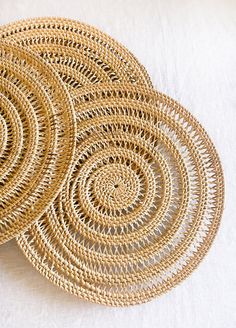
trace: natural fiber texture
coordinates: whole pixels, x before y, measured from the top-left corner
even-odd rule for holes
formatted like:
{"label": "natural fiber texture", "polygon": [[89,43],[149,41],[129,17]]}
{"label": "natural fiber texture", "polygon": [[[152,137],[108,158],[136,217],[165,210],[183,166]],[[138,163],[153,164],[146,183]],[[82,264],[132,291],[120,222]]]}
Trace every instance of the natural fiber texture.
{"label": "natural fiber texture", "polygon": [[22,20],[15,23],[4,26],[0,29],[0,37],[8,40],[16,42],[31,49],[39,54],[56,68],[62,79],[69,89],[76,89],[88,84],[96,84],[100,82],[129,82],[137,84],[141,84],[152,87],[151,82],[145,69],[129,51],[123,46],[107,35],[88,25],[68,19],[58,18],[37,18],[35,19]]}
{"label": "natural fiber texture", "polygon": [[2,40],[0,47],[0,243],[5,242],[22,232],[34,221],[40,217],[57,195],[68,173],[73,157],[75,142],[75,120],[73,107],[68,93],[57,73],[39,57],[19,47],[5,44]]}
{"label": "natural fiber texture", "polygon": [[75,97],[76,116],[78,125],[76,154],[70,176],[50,210],[34,225],[18,239],[18,243],[31,263],[46,277],[57,285],[69,292],[85,299],[104,304],[121,306],[144,302],[169,290],[189,275],[206,253],[217,231],[223,207],[223,179],[221,166],[215,149],[201,125],[180,105],[165,95],[146,89],[129,85],[104,84],[96,87],[92,86],[80,90]]}

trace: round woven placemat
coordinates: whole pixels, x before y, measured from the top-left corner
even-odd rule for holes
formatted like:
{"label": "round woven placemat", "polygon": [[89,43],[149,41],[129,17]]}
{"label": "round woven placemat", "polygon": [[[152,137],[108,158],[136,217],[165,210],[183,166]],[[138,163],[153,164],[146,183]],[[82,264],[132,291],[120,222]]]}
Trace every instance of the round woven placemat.
{"label": "round woven placemat", "polygon": [[0,48],[0,243],[5,242],[22,232],[34,221],[39,218],[58,193],[65,179],[72,162],[75,144],[75,120],[73,106],[67,90],[55,71],[39,57],[20,47],[7,44],[1,41]]}
{"label": "round woven placemat", "polygon": [[149,77],[145,69],[137,60],[126,48],[104,33],[88,25],[69,19],[48,17],[50,18],[39,18],[23,20],[0,27],[0,38],[15,42],[27,47],[40,54],[46,60],[54,66],[69,89],[76,89],[88,84],[96,84],[100,82],[125,82],[141,84],[151,87],[152,85]]}
{"label": "round woven placemat", "polygon": [[223,206],[223,178],[221,166],[215,149],[203,128],[181,105],[163,94],[151,90],[130,85],[104,84],[96,87],[92,86],[80,90],[75,97],[75,106],[78,127],[76,154],[70,175],[60,194],[44,216],[17,240],[20,247],[36,269],[58,286],[73,294],[98,303],[120,306],[141,303],[165,292],[187,277],[198,264],[210,246],[218,228]]}

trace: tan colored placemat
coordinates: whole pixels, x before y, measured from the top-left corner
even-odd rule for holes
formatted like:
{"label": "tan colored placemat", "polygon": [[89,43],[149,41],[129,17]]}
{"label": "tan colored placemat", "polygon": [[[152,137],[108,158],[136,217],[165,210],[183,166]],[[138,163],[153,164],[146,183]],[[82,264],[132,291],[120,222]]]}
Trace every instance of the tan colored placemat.
{"label": "tan colored placemat", "polygon": [[43,58],[54,66],[69,89],[76,89],[88,84],[96,84],[100,82],[128,82],[136,84],[142,84],[151,87],[151,81],[145,69],[137,60],[126,48],[104,33],[95,28],[85,24],[69,19],[48,17],[23,20],[0,27],[0,37],[8,41],[12,41],[27,47],[40,54]]}
{"label": "tan colored placemat", "polygon": [[201,125],[179,104],[161,93],[128,84],[124,85],[105,84],[81,89],[75,97],[75,105],[78,127],[76,153],[71,173],[62,191],[48,212],[34,225],[17,240],[26,256],[38,271],[58,286],[75,295],[91,301],[109,305],[125,305],[142,303],[169,290],[188,276],[199,263],[209,248],[218,228],[223,206],[223,176],[218,156],[212,143]]}
{"label": "tan colored placemat", "polygon": [[0,48],[0,243],[4,243],[17,235],[27,228],[33,222],[39,218],[58,193],[66,177],[72,161],[75,143],[75,120],[73,106],[67,90],[55,71],[39,57],[20,47],[6,44],[1,41]]}

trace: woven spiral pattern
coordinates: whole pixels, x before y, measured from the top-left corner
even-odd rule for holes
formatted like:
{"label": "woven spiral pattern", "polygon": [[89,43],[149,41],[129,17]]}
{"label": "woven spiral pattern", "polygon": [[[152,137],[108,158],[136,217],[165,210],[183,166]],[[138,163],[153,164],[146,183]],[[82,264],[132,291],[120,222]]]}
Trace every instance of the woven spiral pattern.
{"label": "woven spiral pattern", "polygon": [[100,82],[128,82],[136,84],[141,84],[152,87],[151,82],[145,69],[137,60],[126,48],[104,33],[88,25],[68,19],[60,18],[37,18],[33,19],[23,20],[4,26],[0,28],[0,38],[8,40],[29,48],[38,53],[58,71],[62,79],[70,90],[76,89],[88,84],[96,84]]}
{"label": "woven spiral pattern", "polygon": [[57,195],[65,179],[72,162],[75,144],[75,123],[74,110],[68,93],[56,72],[39,57],[17,46],[9,45],[1,41],[0,48],[0,243],[5,242],[22,232],[34,221],[40,217]]}
{"label": "woven spiral pattern", "polygon": [[75,97],[76,118],[78,123],[76,152],[70,175],[60,194],[45,215],[25,233],[18,238],[18,243],[32,264],[47,278],[70,293],[95,302],[111,305],[125,305],[141,303],[165,292],[187,277],[198,264],[210,246],[218,227],[223,205],[223,179],[221,166],[215,149],[202,127],[191,115],[177,103],[165,95],[128,84],[124,85],[104,84],[96,87],[92,86],[79,90]]}

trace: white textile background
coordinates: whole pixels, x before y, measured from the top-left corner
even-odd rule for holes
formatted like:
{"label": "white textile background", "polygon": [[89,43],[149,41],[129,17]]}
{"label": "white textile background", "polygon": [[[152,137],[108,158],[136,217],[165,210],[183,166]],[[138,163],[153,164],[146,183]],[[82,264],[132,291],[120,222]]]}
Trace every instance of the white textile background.
{"label": "white textile background", "polygon": [[74,0],[0,0],[0,25],[19,19],[38,16],[60,16],[77,19],[95,26],[106,32],[128,47],[146,67],[156,88],[179,101],[201,122],[213,140],[220,155],[225,173],[226,193],[225,210],[219,232],[209,253],[196,271],[187,280],[167,294],[146,304],[127,308],[110,308],[83,301],[66,293],[53,285],[39,274],[24,257],[13,240],[0,247],[0,328],[26,328],[30,327],[45,328],[72,328],[76,327],[93,328],[124,328],[128,327],[143,328],[236,328],[236,322],[236,135],[236,0]]}

